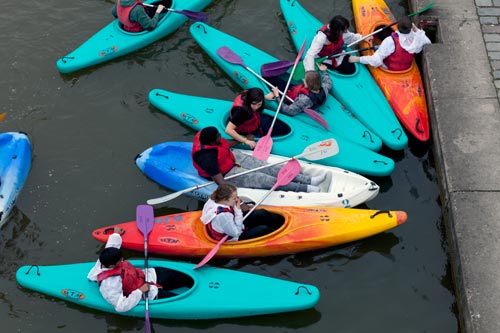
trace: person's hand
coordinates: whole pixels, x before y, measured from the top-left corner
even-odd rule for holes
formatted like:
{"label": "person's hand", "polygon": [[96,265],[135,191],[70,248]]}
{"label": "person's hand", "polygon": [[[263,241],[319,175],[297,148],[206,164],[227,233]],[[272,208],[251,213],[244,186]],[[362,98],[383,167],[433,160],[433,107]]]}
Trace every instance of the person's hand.
{"label": "person's hand", "polygon": [[246,144],[253,150],[255,148],[256,144],[256,142],[252,140],[248,140],[247,138]]}
{"label": "person's hand", "polygon": [[147,283],[143,284],[139,289],[142,293],[144,293],[148,291],[149,291],[149,284]]}
{"label": "person's hand", "polygon": [[156,12],[157,13],[161,13],[165,7],[164,5],[158,5]]}
{"label": "person's hand", "polygon": [[365,42],[372,43],[374,39],[374,37],[373,36],[370,36],[365,39],[367,41]]}
{"label": "person's hand", "polygon": [[277,88],[276,86],[272,88],[272,91],[274,95],[274,97],[279,97],[279,91],[278,86]]}
{"label": "person's hand", "polygon": [[123,228],[119,227],[114,227],[113,231],[115,231],[113,232],[121,235],[126,231]]}
{"label": "person's hand", "polygon": [[327,66],[324,64],[319,64],[318,67],[319,70],[323,72],[325,72],[327,70]]}
{"label": "person's hand", "polygon": [[412,31],[417,32],[418,31],[418,27],[413,23],[412,24]]}
{"label": "person's hand", "polygon": [[241,200],[238,196],[236,199],[236,202],[235,203],[237,208],[240,209],[241,209]]}
{"label": "person's hand", "polygon": [[351,64],[352,63],[360,62],[360,57],[354,56],[350,56],[348,60]]}

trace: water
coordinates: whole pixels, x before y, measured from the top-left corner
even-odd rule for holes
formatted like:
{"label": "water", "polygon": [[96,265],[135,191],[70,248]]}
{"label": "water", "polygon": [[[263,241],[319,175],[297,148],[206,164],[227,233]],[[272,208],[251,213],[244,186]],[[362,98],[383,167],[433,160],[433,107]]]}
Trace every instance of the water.
{"label": "water", "polygon": [[[2,60],[0,67],[3,79],[0,83],[1,111],[9,115],[0,125],[0,131],[23,131],[29,134],[33,148],[33,166],[12,216],[0,230],[0,320],[3,332],[125,332],[144,331],[144,320],[102,313],[50,298],[20,288],[15,281],[15,270],[22,264],[50,265],[94,260],[102,246],[89,235],[94,228],[135,219],[135,205],[168,192],[145,177],[134,165],[134,157],[148,147],[164,141],[192,141],[194,132],[154,109],[148,102],[147,93],[155,87],[183,93],[231,100],[239,89],[201,50],[190,37],[187,24],[172,35],[144,49],[111,62],[69,75],[60,75],[55,66],[56,60],[73,49],[110,21],[111,1],[88,1],[72,2],[56,0],[17,2],[5,0],[0,5],[4,30],[0,37]],[[297,313],[214,321],[180,321],[152,320],[155,332],[193,332],[203,330],[214,332],[291,332],[457,332],[458,325],[439,195],[431,145],[410,142],[410,147],[402,152],[382,151],[398,162],[391,177],[373,178],[381,187],[379,197],[360,208],[406,210],[409,216],[407,223],[391,231],[360,241],[319,251],[264,259],[214,260],[212,264],[234,269],[313,284],[321,288],[321,300],[314,309]],[[282,59],[293,60],[295,53],[276,1],[263,0],[245,1],[219,0],[208,8],[209,24],[238,37]],[[336,13],[352,18],[350,1],[305,1],[301,4],[324,22]],[[201,208],[200,202],[180,197],[161,210],[157,210],[156,215]],[[405,10],[397,0],[389,4],[397,16]],[[141,253],[127,253],[140,258]]]}

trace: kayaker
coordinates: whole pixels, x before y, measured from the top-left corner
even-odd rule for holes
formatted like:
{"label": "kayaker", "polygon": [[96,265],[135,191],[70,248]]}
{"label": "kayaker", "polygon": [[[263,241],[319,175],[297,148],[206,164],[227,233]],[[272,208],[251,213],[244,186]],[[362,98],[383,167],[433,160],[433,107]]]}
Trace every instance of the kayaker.
{"label": "kayaker", "polygon": [[201,220],[206,226],[211,237],[217,241],[221,239],[226,235],[229,235],[228,241],[233,241],[250,239],[262,236],[270,233],[278,229],[283,224],[283,218],[278,215],[279,222],[271,213],[263,209],[255,210],[243,223],[243,215],[241,207],[241,200],[238,196],[237,189],[233,184],[225,183],[218,186],[204,206],[202,211]]}
{"label": "kayaker", "polygon": [[163,16],[162,12],[165,6],[161,4],[159,4],[155,11],[153,7],[148,7],[143,4],[141,0],[118,0],[112,11],[112,15],[117,18],[118,18],[124,30],[131,32],[140,32],[144,30],[152,30],[156,28],[158,22]]}
{"label": "kayaker", "polygon": [[[214,181],[219,185],[225,183],[224,177],[250,170],[267,164],[267,162],[260,160],[236,150],[232,151],[227,141],[223,138],[215,127],[206,127],[197,133],[194,139],[192,151],[192,161],[200,176]],[[265,189],[271,189],[277,181],[277,176],[282,166],[277,165],[237,177],[230,179],[232,183],[239,187]],[[313,177],[300,173],[292,182],[284,186],[278,187],[278,189],[286,191],[307,192],[320,192],[318,185],[326,178],[326,172]]]}
{"label": "kayaker", "polygon": [[[128,261],[124,261],[121,250],[123,229],[119,227],[115,227],[112,234],[108,238],[105,248],[101,253],[95,265],[88,274],[87,278],[92,281],[97,281],[99,284],[99,289],[101,294],[106,301],[112,305],[117,312],[124,312],[128,311],[137,305],[147,291],[149,300],[171,297],[177,295],[168,291],[167,288],[171,290],[183,287],[191,287],[193,283],[192,279],[186,275],[180,272],[162,267],[149,268],[146,274],[146,271],[134,267]],[[145,280],[147,274],[148,281]]]}
{"label": "kayaker", "polygon": [[[349,31],[349,22],[344,16],[338,15],[332,18],[329,23],[320,28],[316,34],[307,52],[303,62],[305,71],[315,70],[315,58],[329,56],[342,51],[344,44],[349,44],[362,38],[363,36],[357,33],[353,33]],[[353,74],[355,71],[355,66],[348,61],[349,55],[345,55],[328,59],[323,62],[329,69],[333,69],[342,74]],[[374,40],[372,36],[366,39],[368,41]]]}
{"label": "kayaker", "polygon": [[[327,71],[327,66],[321,63],[318,67],[322,74],[315,70],[307,71],[302,84],[293,85],[288,89],[287,94],[293,101],[291,104],[287,98],[281,106],[280,112],[293,117],[306,109],[314,109],[325,103],[328,94],[332,86],[332,81]],[[274,77],[266,77],[265,79],[276,86],[273,90],[276,102],[280,102],[279,90],[283,91],[285,89],[288,78],[280,76]]]}
{"label": "kayaker", "polygon": [[415,54],[421,52],[425,45],[431,44],[431,42],[423,30],[417,28],[406,15],[398,21],[398,30],[394,32],[389,36],[383,39],[380,45],[374,54],[370,56],[353,56],[349,58],[350,63],[358,62],[375,67],[381,66],[386,69],[397,71],[401,71],[410,68]]}
{"label": "kayaker", "polygon": [[[275,95],[272,91],[265,96],[261,88],[251,88],[242,92],[236,96],[231,109],[225,132],[234,139],[228,141],[231,147],[239,143],[247,145],[252,149],[256,146],[254,138],[264,136],[270,128],[272,121],[272,117],[261,114],[264,109],[264,99],[270,100],[274,99]],[[290,131],[286,125],[277,120],[273,127],[272,136],[281,136],[286,134]]]}

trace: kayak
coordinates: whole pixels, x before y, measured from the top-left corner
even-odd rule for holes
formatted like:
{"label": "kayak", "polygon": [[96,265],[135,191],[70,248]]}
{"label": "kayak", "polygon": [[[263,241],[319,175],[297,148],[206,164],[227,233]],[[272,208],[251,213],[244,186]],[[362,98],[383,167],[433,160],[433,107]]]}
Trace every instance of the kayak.
{"label": "kayak", "polygon": [[7,132],[0,134],[0,226],[5,222],[15,204],[21,190],[26,180],[31,164],[31,148],[29,139],[27,135],[21,132]]}
{"label": "kayak", "polygon": [[[338,168],[325,166],[308,162],[301,161],[302,172],[309,175],[314,176],[323,171],[327,173],[325,180],[319,185],[321,192],[317,193],[296,192],[275,190],[264,200],[263,204],[277,206],[289,205],[298,206],[313,206],[311,205],[338,207],[354,207],[372,199],[378,195],[379,186],[363,176]],[[136,157],[135,162],[139,169],[149,178],[172,191],[179,191],[209,182],[204,178],[200,177],[192,164],[191,154],[192,142],[163,142],[147,149]],[[239,197],[244,197],[246,201],[258,202],[267,194],[268,190],[239,187],[238,191]],[[206,201],[217,186],[215,184],[199,188],[185,194],[199,200]],[[269,163],[288,160],[282,156],[271,155],[268,160]],[[245,154],[252,154],[250,150],[238,150]]]}
{"label": "kayak", "polygon": [[[393,170],[395,165],[394,161],[373,151],[340,137],[336,137],[333,133],[322,130],[318,130],[292,117],[286,117],[280,114],[277,118],[281,125],[289,130],[287,134],[280,136],[273,136],[273,140],[271,153],[282,156],[291,157],[300,154],[305,148],[313,143],[322,141],[331,138],[335,138],[339,147],[339,153],[335,155],[318,161],[318,163],[329,166],[334,166],[365,175],[382,176],[389,175]],[[164,113],[197,131],[209,126],[215,126],[224,138],[231,139],[225,132],[226,124],[233,101],[227,101],[175,93],[159,89],[152,89],[149,94],[150,103]],[[263,110],[262,117],[274,117],[275,111]],[[239,148],[250,148],[245,145],[239,144]]]}
{"label": "kayak", "polygon": [[[149,301],[149,318],[174,319],[208,319],[241,317],[302,310],[314,307],[318,302],[320,295],[317,287],[274,278],[231,270],[204,266],[205,267],[193,271],[194,264],[176,262],[160,260],[148,260],[148,267],[163,267],[179,271],[186,275],[186,284],[192,286],[170,290],[174,295],[168,298]],[[87,274],[96,263],[94,262],[61,265],[43,266],[34,265],[30,266],[21,266],[17,271],[16,276],[17,282],[23,287],[59,299],[97,310],[128,316],[144,318],[145,301],[141,301],[138,305],[129,311],[120,313],[116,312],[112,306],[104,300],[99,291],[98,284],[87,279]],[[142,268],[145,260],[129,260],[134,266]],[[38,297],[32,298],[38,302],[45,302]]]}
{"label": "kayak", "polygon": [[[424,88],[422,80],[417,64],[414,59],[410,68],[403,71],[394,71],[378,67],[368,66],[371,73],[380,88],[386,97],[398,118],[404,127],[417,139],[424,142],[429,140],[430,132],[427,106]],[[383,0],[353,0],[352,2],[357,31],[363,35],[369,34],[384,26],[386,26],[397,20],[387,5]],[[374,43],[363,42],[361,47],[367,47]],[[371,55],[375,52],[371,50],[365,51],[364,55]],[[396,26],[392,26],[392,30],[396,31]],[[377,41],[376,37],[373,41]]]}
{"label": "kayak", "polygon": [[[403,224],[407,218],[407,214],[402,211],[381,211],[364,209],[323,207],[319,206],[303,207],[285,206],[281,207],[265,206],[266,210],[278,214],[281,220],[272,222],[283,222],[282,226],[272,233],[257,238],[232,242],[224,242],[215,255],[219,257],[256,257],[288,254],[324,248],[346,243],[372,236]],[[200,221],[201,211],[188,212],[156,217],[154,226],[148,238],[148,252],[172,256],[193,256],[200,257],[205,255],[218,243],[208,235],[205,225]],[[142,251],[144,244],[144,237],[137,227],[136,222],[127,222],[94,230],[92,236],[99,241],[105,242],[115,226],[122,227],[126,231],[122,236],[122,247],[133,250]]]}
{"label": "kayak", "polygon": [[[183,14],[172,11],[167,11],[154,30],[135,33],[128,32],[122,29],[118,19],[115,19],[73,51],[57,60],[56,66],[61,73],[70,73],[98,64],[105,62],[138,50],[172,33],[189,19]],[[175,10],[189,10],[198,11],[203,9],[207,6],[212,3],[212,0],[174,0],[172,4],[171,8]],[[150,0],[143,3],[153,3],[158,1]]]}
{"label": "kayak", "polygon": [[[356,118],[379,137],[386,146],[394,150],[400,150],[405,148],[408,143],[408,139],[405,133],[387,100],[364,64],[355,63],[356,71],[353,75],[344,75],[332,70],[328,70],[333,82],[333,88],[331,92],[344,106],[354,114]],[[280,0],[280,6],[294,44],[298,51],[306,38],[306,50],[311,43],[316,33],[323,24],[302,7],[298,1],[292,0]]]}
{"label": "kayak", "polygon": [[[262,65],[266,63],[277,61],[278,59],[263,51],[251,45],[206,24],[200,23],[194,23],[190,28],[191,34],[195,40],[217,65],[222,69],[238,84],[244,89],[255,87],[261,88],[265,94],[270,92],[268,85],[244,67],[227,61],[218,55],[217,52],[221,47],[227,47],[241,58],[245,66],[258,73]],[[328,95],[326,102],[315,110],[325,119],[328,124],[328,131],[337,136],[341,136],[353,142],[375,151],[379,151],[382,145],[382,140],[365,126],[361,123],[332,96]],[[303,112],[292,117],[314,127],[314,131],[326,131],[321,125]],[[278,106],[278,102],[266,100],[266,107],[272,110],[276,110]]]}

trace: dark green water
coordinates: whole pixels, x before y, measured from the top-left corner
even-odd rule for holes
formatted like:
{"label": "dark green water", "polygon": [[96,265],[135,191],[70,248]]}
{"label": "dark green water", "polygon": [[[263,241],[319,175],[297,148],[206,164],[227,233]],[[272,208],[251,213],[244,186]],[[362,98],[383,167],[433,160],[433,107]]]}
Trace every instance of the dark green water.
{"label": "dark green water", "polygon": [[[144,331],[144,321],[90,310],[21,289],[14,280],[17,267],[24,264],[50,265],[94,260],[102,246],[89,235],[97,227],[135,219],[135,205],[168,192],[146,178],[134,165],[134,157],[148,147],[164,141],[191,141],[195,133],[149,106],[147,95],[152,88],[160,88],[183,93],[231,100],[239,89],[201,50],[190,37],[187,24],[172,35],[142,50],[103,65],[69,75],[60,75],[55,66],[56,60],[73,49],[110,21],[112,2],[100,0],[73,2],[57,0],[18,2],[7,0],[0,4],[0,15],[5,25],[0,37],[2,61],[0,67],[3,78],[0,84],[1,110],[9,115],[0,125],[0,131],[25,131],[30,137],[33,148],[33,166],[12,217],[0,230],[0,320],[3,332],[123,332]],[[410,143],[409,148],[401,152],[382,151],[398,162],[392,176],[374,179],[382,188],[379,196],[361,208],[404,210],[410,215],[407,223],[391,231],[357,242],[320,251],[264,259],[214,260],[213,265],[313,284],[321,289],[321,300],[314,309],[302,312],[231,320],[203,321],[153,321],[154,332],[193,332],[202,330],[212,332],[329,332],[457,332],[457,324],[447,248],[431,144]],[[283,59],[294,59],[295,53],[279,8],[279,2],[266,0],[234,1],[214,1],[207,11],[210,24]],[[324,22],[336,13],[352,18],[350,1],[305,1],[301,3]],[[156,215],[200,208],[198,201],[179,197],[166,208],[156,211]],[[397,16],[405,11],[400,2],[392,1],[389,5]],[[128,253],[140,257],[141,253]]]}

